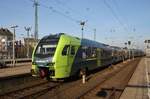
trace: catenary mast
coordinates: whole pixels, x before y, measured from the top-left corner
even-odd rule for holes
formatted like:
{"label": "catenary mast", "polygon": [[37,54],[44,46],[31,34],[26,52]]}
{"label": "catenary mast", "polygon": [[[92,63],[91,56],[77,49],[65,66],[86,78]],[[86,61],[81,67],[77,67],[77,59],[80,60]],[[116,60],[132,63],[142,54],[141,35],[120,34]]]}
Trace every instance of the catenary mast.
{"label": "catenary mast", "polygon": [[35,26],[34,37],[37,41],[38,37],[38,0],[34,0],[35,13]]}

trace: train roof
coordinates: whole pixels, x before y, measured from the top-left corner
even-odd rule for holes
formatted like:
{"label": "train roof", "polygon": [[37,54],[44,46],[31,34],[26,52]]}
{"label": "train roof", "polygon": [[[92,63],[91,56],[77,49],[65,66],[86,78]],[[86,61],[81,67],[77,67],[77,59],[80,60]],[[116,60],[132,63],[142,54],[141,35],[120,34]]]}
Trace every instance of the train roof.
{"label": "train roof", "polygon": [[[99,42],[87,39],[81,39],[77,37],[74,36],[69,36],[72,37],[76,38],[80,40],[81,40],[81,45],[83,46],[96,47],[100,48],[109,49],[111,50],[112,48],[108,45],[103,43],[99,43]],[[61,35],[65,35],[68,36],[70,35],[68,35],[64,33],[60,33],[56,34],[52,34],[45,36],[41,39],[41,42],[45,42],[52,41],[51,37],[52,38],[53,38],[54,41],[59,39]]]}
{"label": "train roof", "polygon": [[41,42],[46,42],[53,41],[57,41],[60,37],[60,36],[64,34],[65,33],[61,33],[57,34],[50,34],[43,37],[40,41]]}
{"label": "train roof", "polygon": [[110,46],[111,49],[116,50],[122,50],[123,48],[116,46]]}
{"label": "train roof", "polygon": [[103,43],[101,43],[91,40],[85,39],[81,39],[81,45],[86,46],[96,47],[101,48],[107,48],[107,46],[110,46]]}
{"label": "train roof", "polygon": [[[80,40],[81,40],[81,45],[83,46],[96,47],[101,48],[108,49],[112,50],[108,47],[109,45],[103,43],[99,43],[99,42],[87,39],[83,38],[85,39],[81,39],[77,37],[73,36],[70,36],[75,38],[76,38]],[[69,36],[69,35],[63,33],[60,35],[65,35]]]}
{"label": "train roof", "polygon": [[50,34],[43,37],[42,39],[46,39],[53,38],[58,38],[65,33],[60,33],[58,34]]}

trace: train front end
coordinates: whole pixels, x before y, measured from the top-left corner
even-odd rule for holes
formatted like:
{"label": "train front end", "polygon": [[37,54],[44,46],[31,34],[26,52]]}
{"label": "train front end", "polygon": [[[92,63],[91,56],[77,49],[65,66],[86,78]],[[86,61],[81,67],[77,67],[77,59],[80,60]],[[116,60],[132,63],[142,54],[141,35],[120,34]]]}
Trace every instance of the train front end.
{"label": "train front end", "polygon": [[51,77],[49,76],[53,76],[55,75],[55,71],[54,64],[55,66],[54,57],[58,43],[59,40],[61,35],[48,35],[50,36],[46,36],[41,39],[35,48],[33,52],[32,59],[32,68],[31,70],[32,76],[41,76],[39,77],[44,78],[46,77],[47,79]]}
{"label": "train front end", "polygon": [[73,63],[76,55],[76,53],[80,45],[80,39],[68,35],[62,34],[55,34],[57,35],[52,35],[46,36],[41,39],[38,44],[35,48],[32,57],[32,68],[31,70],[32,76],[40,76],[41,78],[45,78],[49,79],[56,80],[62,79],[70,77],[70,76],[74,74],[71,72]]}

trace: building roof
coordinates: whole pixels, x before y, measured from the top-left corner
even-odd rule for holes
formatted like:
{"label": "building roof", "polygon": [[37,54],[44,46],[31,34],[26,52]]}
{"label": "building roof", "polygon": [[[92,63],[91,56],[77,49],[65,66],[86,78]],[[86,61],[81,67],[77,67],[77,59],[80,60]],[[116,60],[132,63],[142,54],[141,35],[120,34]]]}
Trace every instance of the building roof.
{"label": "building roof", "polygon": [[12,32],[11,32],[6,28],[0,28],[0,35],[7,36],[13,36]]}

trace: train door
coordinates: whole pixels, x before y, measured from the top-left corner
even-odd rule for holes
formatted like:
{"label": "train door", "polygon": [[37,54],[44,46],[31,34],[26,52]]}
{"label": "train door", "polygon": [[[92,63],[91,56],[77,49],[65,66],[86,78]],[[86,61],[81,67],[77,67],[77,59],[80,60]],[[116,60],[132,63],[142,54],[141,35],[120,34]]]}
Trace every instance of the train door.
{"label": "train door", "polygon": [[74,60],[75,52],[75,46],[74,45],[70,45],[70,51],[68,55],[68,66],[72,67],[71,66]]}
{"label": "train door", "polygon": [[75,46],[71,45],[65,45],[65,46],[62,53],[63,56],[61,60],[63,65],[67,68],[66,71],[68,74],[70,70],[73,62],[74,61],[75,51]]}
{"label": "train door", "polygon": [[97,66],[101,66],[101,49],[99,48],[97,48]]}
{"label": "train door", "polygon": [[68,66],[69,59],[68,61],[70,49],[70,45],[65,45],[64,49],[63,47],[62,56],[63,56],[61,60],[61,62],[62,60],[61,65]]}

